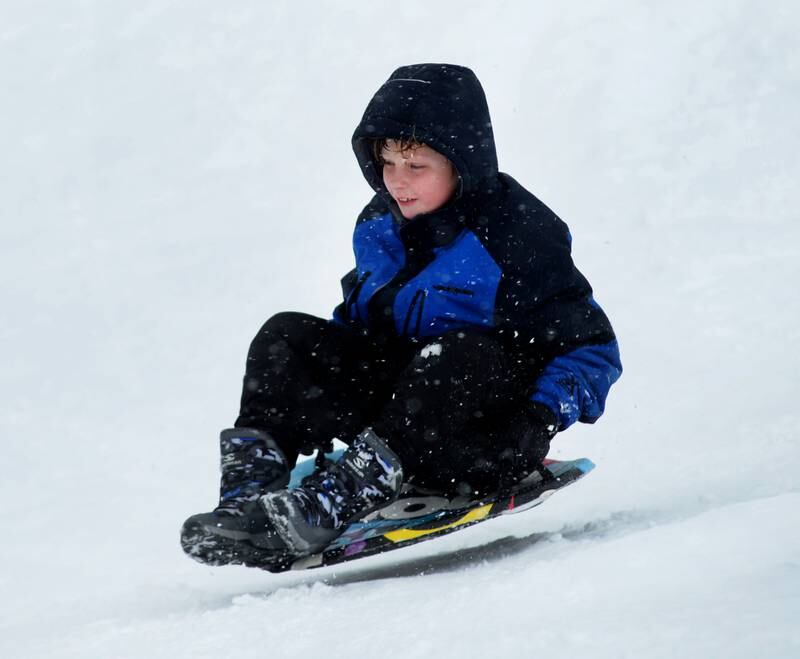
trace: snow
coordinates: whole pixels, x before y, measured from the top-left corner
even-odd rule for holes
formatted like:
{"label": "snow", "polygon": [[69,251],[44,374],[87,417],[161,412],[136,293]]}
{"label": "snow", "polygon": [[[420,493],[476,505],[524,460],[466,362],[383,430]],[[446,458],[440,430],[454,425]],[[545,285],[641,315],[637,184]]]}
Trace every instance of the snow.
{"label": "snow", "polygon": [[443,346],[439,343],[436,342],[425,345],[420,352],[420,356],[425,359],[427,359],[433,356],[439,356],[442,354]]}
{"label": "snow", "polygon": [[[788,0],[655,3],[629,0],[488,3],[446,2],[363,3],[43,0],[0,6],[0,282],[0,455],[3,541],[0,551],[0,656],[17,658],[202,657],[525,656],[790,658],[800,656],[800,413],[797,406],[800,332],[800,131],[799,7]],[[599,468],[537,510],[496,520],[434,542],[332,569],[275,575],[235,567],[206,568],[183,557],[176,537],[183,518],[213,505],[217,484],[217,433],[235,417],[246,348],[268,315],[289,308],[327,316],[339,299],[339,277],[349,269],[351,223],[370,195],[349,149],[349,137],[370,95],[397,65],[443,60],[472,66],[487,89],[502,167],[552,206],[572,227],[575,257],[616,326],[626,370],[597,426],[580,426],[556,438],[554,457],[590,457]]]}

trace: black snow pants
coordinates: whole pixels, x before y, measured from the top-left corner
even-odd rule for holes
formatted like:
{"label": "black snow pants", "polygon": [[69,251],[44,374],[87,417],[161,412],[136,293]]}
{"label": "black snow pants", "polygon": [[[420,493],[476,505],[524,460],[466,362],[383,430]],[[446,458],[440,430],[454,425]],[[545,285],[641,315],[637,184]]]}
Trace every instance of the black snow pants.
{"label": "black snow pants", "polygon": [[402,460],[406,479],[425,486],[454,491],[485,490],[497,485],[499,456],[514,435],[508,427],[509,420],[524,403],[535,374],[492,337],[485,334],[455,331],[424,342],[379,339],[323,319],[301,313],[283,312],[269,319],[254,338],[248,354],[240,411],[236,426],[264,429],[271,434],[293,464],[300,452],[308,453],[336,438],[347,443],[366,427],[372,427]]}

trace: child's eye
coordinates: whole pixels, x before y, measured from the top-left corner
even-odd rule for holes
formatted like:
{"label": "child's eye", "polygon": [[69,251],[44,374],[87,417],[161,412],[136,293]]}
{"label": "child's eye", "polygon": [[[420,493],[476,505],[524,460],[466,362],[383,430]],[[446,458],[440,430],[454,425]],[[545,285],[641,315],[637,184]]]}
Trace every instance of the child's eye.
{"label": "child's eye", "polygon": [[412,163],[412,164],[409,165],[410,169],[414,170],[418,170],[426,168],[425,167],[425,165],[417,164]]}

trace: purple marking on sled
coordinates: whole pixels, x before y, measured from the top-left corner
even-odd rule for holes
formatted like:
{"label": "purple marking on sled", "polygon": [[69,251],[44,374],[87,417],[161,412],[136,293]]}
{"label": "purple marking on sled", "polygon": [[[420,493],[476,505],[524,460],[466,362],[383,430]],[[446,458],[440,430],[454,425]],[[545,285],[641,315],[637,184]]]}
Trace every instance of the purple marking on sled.
{"label": "purple marking on sled", "polygon": [[351,544],[346,547],[344,553],[345,556],[351,556],[361,552],[366,548],[367,543],[364,541],[360,541]]}

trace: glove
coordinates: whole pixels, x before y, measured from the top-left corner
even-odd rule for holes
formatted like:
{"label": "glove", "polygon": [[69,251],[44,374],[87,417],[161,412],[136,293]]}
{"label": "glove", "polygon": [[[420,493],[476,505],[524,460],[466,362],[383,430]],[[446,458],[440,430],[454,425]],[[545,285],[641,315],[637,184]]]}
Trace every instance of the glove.
{"label": "glove", "polygon": [[499,458],[503,480],[509,479],[512,483],[520,480],[538,468],[549,451],[551,440],[557,432],[557,416],[545,404],[529,401],[524,406],[511,416],[507,426],[503,443],[504,448],[501,452]]}

